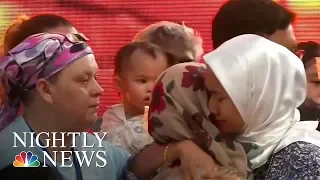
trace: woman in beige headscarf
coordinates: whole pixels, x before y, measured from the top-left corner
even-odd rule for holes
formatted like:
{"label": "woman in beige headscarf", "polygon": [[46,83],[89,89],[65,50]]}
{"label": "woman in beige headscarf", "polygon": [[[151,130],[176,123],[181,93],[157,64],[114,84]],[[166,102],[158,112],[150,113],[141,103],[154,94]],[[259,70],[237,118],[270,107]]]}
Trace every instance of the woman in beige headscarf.
{"label": "woman in beige headscarf", "polygon": [[[234,175],[242,179],[246,179],[246,155],[241,145],[230,140],[222,137],[217,129],[213,124],[216,115],[210,113],[207,106],[208,98],[208,93],[204,85],[204,79],[203,75],[204,69],[204,64],[189,62],[175,65],[165,71],[159,78],[154,88],[152,99],[149,112],[149,132],[157,143],[168,143],[188,139],[192,140],[213,158],[223,168],[217,170],[223,173],[217,173],[217,178],[221,179],[228,174]],[[155,179],[170,179],[175,180],[182,179],[181,173],[178,167],[174,166],[174,161],[170,166],[158,174]],[[201,169],[199,169],[199,176],[201,176]]]}

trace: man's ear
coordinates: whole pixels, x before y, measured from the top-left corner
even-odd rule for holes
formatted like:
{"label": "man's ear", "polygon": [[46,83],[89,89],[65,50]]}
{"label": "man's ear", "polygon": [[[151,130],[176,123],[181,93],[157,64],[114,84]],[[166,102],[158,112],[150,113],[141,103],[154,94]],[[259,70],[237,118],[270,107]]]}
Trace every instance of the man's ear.
{"label": "man's ear", "polygon": [[36,85],[37,90],[44,101],[45,101],[50,104],[54,103],[53,102],[52,91],[52,86],[47,80],[43,79],[39,79]]}

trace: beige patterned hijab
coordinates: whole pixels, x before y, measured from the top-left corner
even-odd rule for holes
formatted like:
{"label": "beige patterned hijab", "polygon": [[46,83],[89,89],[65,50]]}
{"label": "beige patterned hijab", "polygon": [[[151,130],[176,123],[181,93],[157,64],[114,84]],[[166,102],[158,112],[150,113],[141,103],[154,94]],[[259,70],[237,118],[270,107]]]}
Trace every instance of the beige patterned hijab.
{"label": "beige patterned hijab", "polygon": [[211,156],[222,166],[230,170],[236,170],[238,176],[242,179],[246,179],[247,169],[247,164],[246,155],[241,145],[232,141],[223,139],[214,125],[215,115],[210,113],[207,107],[208,97],[208,93],[204,85],[204,80],[203,73],[205,66],[204,64],[189,62],[175,65],[166,70],[159,78],[154,88],[151,105],[149,111],[149,123],[148,128],[149,132],[157,143],[166,143],[188,139],[192,140]]}

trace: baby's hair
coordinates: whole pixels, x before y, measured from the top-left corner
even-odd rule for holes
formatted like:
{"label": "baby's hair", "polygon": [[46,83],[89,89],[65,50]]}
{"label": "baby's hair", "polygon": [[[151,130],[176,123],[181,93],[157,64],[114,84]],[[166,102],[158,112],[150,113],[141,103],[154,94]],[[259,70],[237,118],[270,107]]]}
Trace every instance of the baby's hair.
{"label": "baby's hair", "polygon": [[197,31],[191,28],[186,26],[184,23],[180,24],[175,23],[167,21],[162,21],[155,23],[148,26],[144,29],[135,35],[133,41],[143,41],[152,43],[157,45],[163,49],[169,56],[169,58],[175,64],[183,62],[198,61],[203,53],[202,44],[202,39]]}
{"label": "baby's hair", "polygon": [[317,42],[311,41],[307,41],[309,42],[302,42],[298,44],[298,47],[296,51],[295,52],[298,57],[301,58],[302,61],[305,66],[307,66],[310,61],[317,57],[320,57],[320,46]]}
{"label": "baby's hair", "polygon": [[114,65],[115,65],[114,71],[114,75],[121,76],[125,68],[124,67],[128,64],[130,63],[131,57],[133,53],[137,50],[140,50],[146,53],[152,57],[155,58],[157,58],[158,53],[163,53],[164,57],[166,55],[162,50],[161,48],[154,44],[145,42],[132,42],[124,46],[116,53]]}

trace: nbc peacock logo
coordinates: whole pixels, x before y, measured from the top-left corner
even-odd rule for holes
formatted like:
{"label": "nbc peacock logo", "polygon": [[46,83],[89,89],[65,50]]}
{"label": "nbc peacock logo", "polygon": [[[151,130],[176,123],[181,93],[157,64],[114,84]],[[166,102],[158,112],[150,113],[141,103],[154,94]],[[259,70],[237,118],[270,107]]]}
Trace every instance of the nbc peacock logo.
{"label": "nbc peacock logo", "polygon": [[39,163],[38,158],[35,154],[34,156],[33,153],[29,151],[27,153],[24,151],[21,152],[21,153],[15,156],[15,161],[13,162],[13,166],[16,167],[39,167],[40,165],[40,161]]}

